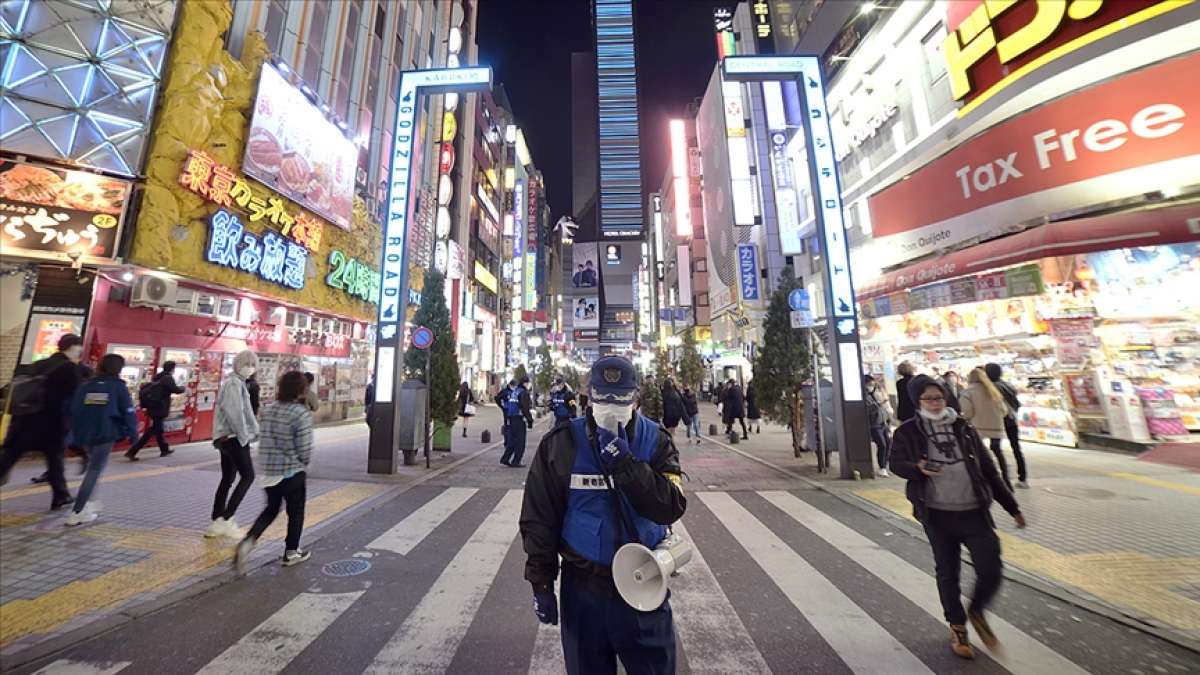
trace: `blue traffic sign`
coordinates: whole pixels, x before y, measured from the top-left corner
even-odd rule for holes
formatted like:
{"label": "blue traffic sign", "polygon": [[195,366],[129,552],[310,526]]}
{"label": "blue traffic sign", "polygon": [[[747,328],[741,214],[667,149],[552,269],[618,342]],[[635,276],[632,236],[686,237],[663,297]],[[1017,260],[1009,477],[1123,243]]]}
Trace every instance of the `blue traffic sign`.
{"label": "blue traffic sign", "polygon": [[807,290],[802,288],[795,288],[789,294],[788,299],[790,308],[795,311],[811,311],[810,298]]}
{"label": "blue traffic sign", "polygon": [[414,329],[411,339],[412,345],[418,349],[427,349],[432,346],[434,339],[434,334],[428,327],[421,326]]}

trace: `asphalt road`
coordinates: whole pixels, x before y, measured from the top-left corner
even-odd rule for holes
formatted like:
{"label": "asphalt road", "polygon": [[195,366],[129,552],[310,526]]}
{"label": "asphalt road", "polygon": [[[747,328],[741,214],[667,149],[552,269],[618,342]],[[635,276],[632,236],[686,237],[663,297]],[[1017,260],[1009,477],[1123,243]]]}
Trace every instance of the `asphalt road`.
{"label": "asphalt road", "polygon": [[[934,585],[929,547],[895,523],[713,445],[683,447],[683,465],[691,475],[684,527],[698,553],[671,585],[681,672],[869,673],[1183,673],[1200,671],[1200,655],[1016,583],[1006,583],[993,610],[1005,650],[967,662],[952,656]],[[552,673],[564,670],[557,632],[535,622],[528,585],[522,578],[524,555],[515,531],[525,470],[501,467],[497,449],[411,490],[312,544],[313,559],[290,569],[269,562],[248,575],[129,623],[39,662],[9,672],[83,674],[448,672],[453,673]],[[529,434],[528,464],[544,427]]]}

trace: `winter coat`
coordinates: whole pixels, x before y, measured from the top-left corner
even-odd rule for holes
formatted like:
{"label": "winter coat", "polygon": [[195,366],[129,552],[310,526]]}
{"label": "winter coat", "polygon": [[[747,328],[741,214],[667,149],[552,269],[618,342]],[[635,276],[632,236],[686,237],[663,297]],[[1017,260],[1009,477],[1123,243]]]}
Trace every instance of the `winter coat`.
{"label": "winter coat", "polygon": [[271,402],[263,412],[257,467],[265,485],[277,484],[281,480],[305,471],[310,461],[313,447],[313,436],[312,415],[305,404],[298,402]]}
{"label": "winter coat", "polygon": [[723,415],[723,422],[729,423],[736,419],[745,418],[745,400],[742,388],[736,384],[727,388],[724,394],[722,411]]}
{"label": "winter coat", "polygon": [[948,406],[954,409],[958,413],[962,413],[960,397],[964,391],[963,387],[960,385],[951,386],[944,378],[938,381],[941,384],[946,396]]}
{"label": "winter coat", "polygon": [[44,405],[41,411],[29,415],[14,417],[4,444],[30,451],[51,451],[63,448],[69,426],[69,404],[81,379],[79,367],[60,351],[27,367],[27,372],[32,375],[44,375]]}
{"label": "winter coat", "polygon": [[695,392],[691,393],[686,393],[682,395],[685,410],[689,419],[699,415],[698,402]]}
{"label": "winter coat", "polygon": [[916,409],[909,393],[909,386],[912,380],[912,376],[899,378],[896,383],[897,397],[896,415],[899,421],[904,422],[912,418],[916,415]]}
{"label": "winter coat", "polygon": [[152,386],[158,388],[158,396],[153,405],[144,408],[148,416],[154,419],[161,419],[170,415],[172,395],[185,393],[185,389],[177,385],[172,372],[161,371],[154,377]]}
{"label": "winter coat", "polygon": [[673,387],[669,387],[664,386],[662,390],[663,412],[663,424],[666,428],[671,429],[677,427],[680,421],[688,420],[690,417],[687,412],[683,399],[678,390]]}
{"label": "winter coat", "polygon": [[[958,418],[952,425],[960,447],[964,453],[966,466],[976,495],[989,522],[995,527],[989,511],[992,500],[998,501],[1009,514],[1014,515],[1020,512],[1017,502],[1005,484],[990,455],[984,448],[979,434],[963,418]],[[900,426],[893,437],[889,468],[896,475],[907,479],[906,495],[913,507],[913,516],[920,521],[924,521],[927,511],[925,501],[927,477],[917,468],[917,463],[927,456],[929,441],[918,418],[907,421]]]}
{"label": "winter coat", "polygon": [[134,405],[126,384],[118,376],[96,377],[78,387],[72,399],[70,408],[73,443],[78,446],[88,447],[115,442],[127,437],[134,443],[137,438],[137,422]]}
{"label": "winter coat", "polygon": [[246,381],[247,390],[249,395],[252,409],[256,417],[260,409],[260,395],[261,389],[257,379],[252,377]]}
{"label": "winter coat", "polygon": [[235,438],[240,445],[247,446],[259,438],[259,426],[258,421],[251,407],[249,394],[244,379],[235,373],[226,377],[222,383],[218,392],[214,418],[213,439]]}
{"label": "winter coat", "polygon": [[750,384],[746,389],[745,398],[747,417],[752,420],[757,420],[761,419],[761,414],[757,404],[757,397],[754,385]]}
{"label": "winter coat", "polygon": [[972,383],[963,392],[959,400],[962,407],[962,415],[978,432],[981,436],[994,439],[1002,439],[1006,437],[1004,419],[1008,413],[1007,407],[1004,403],[995,401],[981,383]]}
{"label": "winter coat", "polygon": [[468,388],[460,387],[458,394],[458,400],[459,416],[463,417],[467,417],[466,409],[466,405],[475,403],[476,399],[472,391]]}
{"label": "winter coat", "polygon": [[889,426],[890,416],[887,410],[879,399],[876,392],[868,391],[864,397],[867,413],[868,423],[871,428],[885,428]]}

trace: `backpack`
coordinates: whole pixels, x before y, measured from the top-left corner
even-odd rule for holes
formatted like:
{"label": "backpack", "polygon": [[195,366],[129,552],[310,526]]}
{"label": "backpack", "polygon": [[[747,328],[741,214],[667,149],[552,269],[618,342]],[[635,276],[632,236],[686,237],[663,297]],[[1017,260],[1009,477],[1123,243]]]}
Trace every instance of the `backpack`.
{"label": "backpack", "polygon": [[158,381],[151,381],[140,386],[138,393],[138,397],[139,407],[144,410],[150,411],[158,409],[162,403],[162,389]]}
{"label": "backpack", "polygon": [[15,417],[33,415],[41,412],[45,408],[46,398],[46,382],[47,376],[43,374],[17,375],[11,382],[9,394],[10,405],[9,412]]}

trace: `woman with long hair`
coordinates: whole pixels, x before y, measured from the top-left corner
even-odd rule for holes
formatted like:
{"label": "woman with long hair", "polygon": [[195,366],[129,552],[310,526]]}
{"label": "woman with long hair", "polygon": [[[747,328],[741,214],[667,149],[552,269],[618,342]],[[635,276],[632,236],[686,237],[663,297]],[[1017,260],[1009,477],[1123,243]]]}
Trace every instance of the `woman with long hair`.
{"label": "woman with long hair", "polygon": [[458,394],[459,417],[462,417],[462,434],[463,438],[467,438],[467,429],[469,420],[475,413],[475,397],[467,381],[463,381],[460,387]]}
{"label": "woman with long hair", "polygon": [[1008,413],[1008,408],[1003,395],[987,375],[984,369],[977,367],[969,373],[967,387],[960,396],[961,414],[978,432],[981,437],[987,438],[1006,486],[1012,490],[1007,464],[1001,448],[1001,440],[1006,436],[1004,420]]}

